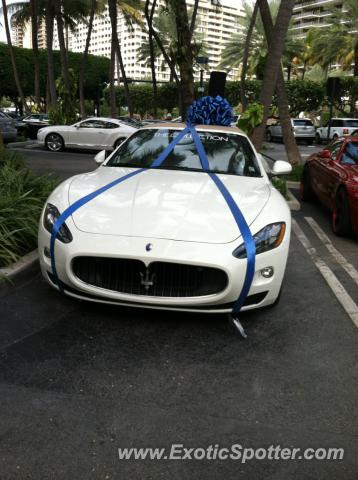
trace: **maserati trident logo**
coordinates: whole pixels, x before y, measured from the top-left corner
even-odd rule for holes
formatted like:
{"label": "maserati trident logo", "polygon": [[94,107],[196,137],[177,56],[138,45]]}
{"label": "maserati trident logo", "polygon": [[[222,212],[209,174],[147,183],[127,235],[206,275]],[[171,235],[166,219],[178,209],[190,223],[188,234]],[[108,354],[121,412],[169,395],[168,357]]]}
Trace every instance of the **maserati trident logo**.
{"label": "maserati trident logo", "polygon": [[152,250],[153,249],[153,245],[150,243],[148,243],[145,248],[146,248],[147,253],[148,252]]}
{"label": "maserati trident logo", "polygon": [[151,274],[150,273],[149,268],[147,268],[145,274],[142,272],[140,272],[141,281],[140,282],[141,285],[144,286],[145,290],[147,291],[154,285],[155,275],[156,277],[155,273]]}

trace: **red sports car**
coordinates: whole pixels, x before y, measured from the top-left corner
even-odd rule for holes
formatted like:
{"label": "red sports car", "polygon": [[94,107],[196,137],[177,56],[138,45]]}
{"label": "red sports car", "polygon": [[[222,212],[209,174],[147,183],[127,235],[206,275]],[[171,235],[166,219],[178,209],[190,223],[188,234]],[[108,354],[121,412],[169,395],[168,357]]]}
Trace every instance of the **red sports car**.
{"label": "red sports car", "polygon": [[303,201],[308,201],[318,198],[318,200],[332,211],[332,228],[335,234],[340,235],[347,235],[352,231],[358,235],[358,136],[352,136],[344,138],[339,138],[330,143],[325,149],[310,156],[305,165],[301,180],[301,197]]}

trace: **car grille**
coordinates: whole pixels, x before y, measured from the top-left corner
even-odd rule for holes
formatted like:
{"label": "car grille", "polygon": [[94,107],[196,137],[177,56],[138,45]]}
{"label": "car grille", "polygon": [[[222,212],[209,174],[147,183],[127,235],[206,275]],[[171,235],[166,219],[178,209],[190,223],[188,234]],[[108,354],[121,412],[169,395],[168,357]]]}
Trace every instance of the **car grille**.
{"label": "car grille", "polygon": [[208,267],[173,263],[163,262],[153,262],[147,268],[142,261],[131,259],[80,256],[74,258],[72,265],[73,272],[79,279],[88,284],[105,289],[128,294],[164,297],[193,297],[216,294],[224,290],[229,282],[226,273],[219,269]]}

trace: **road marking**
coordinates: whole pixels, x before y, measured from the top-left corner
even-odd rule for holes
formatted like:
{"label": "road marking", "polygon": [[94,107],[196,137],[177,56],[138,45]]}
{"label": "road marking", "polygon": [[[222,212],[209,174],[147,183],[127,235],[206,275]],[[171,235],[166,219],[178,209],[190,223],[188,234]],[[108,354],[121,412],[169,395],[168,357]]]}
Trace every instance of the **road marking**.
{"label": "road marking", "polygon": [[329,238],[317,223],[312,217],[304,217],[305,219],[328,250],[332,255],[337,262],[341,264],[341,265],[350,276],[354,280],[357,285],[358,283],[358,272],[352,264],[346,260],[346,259],[334,246]]}
{"label": "road marking", "polygon": [[318,255],[316,250],[312,245],[296,221],[292,218],[292,228],[297,237],[310,256],[314,263],[344,309],[356,327],[358,328],[358,307],[333,272],[327,265]]}

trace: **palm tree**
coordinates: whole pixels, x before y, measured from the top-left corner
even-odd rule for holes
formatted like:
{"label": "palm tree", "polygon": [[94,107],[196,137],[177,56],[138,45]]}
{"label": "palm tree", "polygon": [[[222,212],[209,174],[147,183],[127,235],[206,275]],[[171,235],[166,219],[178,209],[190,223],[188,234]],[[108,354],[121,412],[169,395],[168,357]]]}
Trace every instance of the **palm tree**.
{"label": "palm tree", "polygon": [[193,51],[191,47],[191,34],[186,3],[186,0],[167,0],[174,14],[175,18],[177,34],[177,61],[180,73],[181,107],[181,113],[183,120],[185,120],[187,110],[194,100],[195,96],[194,89],[193,58]]}
{"label": "palm tree", "polygon": [[[279,113],[282,129],[283,139],[288,159],[289,159],[290,163],[295,164],[301,163],[301,158],[294,135],[292,130],[290,112],[287,94],[284,81],[283,72],[280,67],[278,74],[276,89]],[[266,0],[266,6],[260,10],[262,21],[265,27],[265,31],[268,45],[272,43],[274,26],[269,6]]]}
{"label": "palm tree", "polygon": [[24,2],[17,2],[8,5],[9,11],[11,15],[11,22],[15,25],[24,28],[29,21],[31,22],[31,29],[32,47],[34,59],[34,85],[35,103],[39,109],[41,104],[40,81],[40,63],[39,58],[38,35],[38,28],[41,20],[40,15],[40,10],[43,6],[43,0],[29,0]]}
{"label": "palm tree", "polygon": [[[170,62],[175,68],[179,67],[177,63],[178,51],[177,31],[175,17],[170,5],[166,7],[162,6],[159,8],[158,15],[154,18],[152,27],[156,32],[156,38],[160,39],[161,46],[165,49],[166,53],[170,60]],[[206,54],[207,46],[202,36],[194,31],[191,40],[191,48],[193,53],[193,57]],[[151,57],[149,44],[143,43],[138,50],[139,60],[150,66]],[[153,46],[155,56],[159,57],[162,52],[156,41]],[[188,9],[188,17],[192,19],[194,14],[194,10]],[[170,81],[175,80],[172,70],[170,73]],[[162,66],[164,69],[166,61],[165,58]],[[199,19],[197,15],[195,19]]]}
{"label": "palm tree", "polygon": [[17,88],[18,94],[20,98],[22,106],[28,113],[28,109],[22,87],[18,73],[15,56],[12,44],[8,15],[8,11],[7,7],[6,0],[2,0],[2,9],[3,13],[5,30],[10,57],[13,71],[15,83]]}
{"label": "palm tree", "polygon": [[153,96],[153,110],[154,118],[158,117],[157,116],[157,83],[156,78],[155,49],[153,31],[153,20],[155,9],[155,4],[152,5],[150,10],[150,0],[146,0],[144,10],[148,28],[149,52],[151,71],[152,76]]}
{"label": "palm tree", "polygon": [[111,43],[111,76],[110,86],[111,108],[111,114],[116,117],[117,113],[115,101],[114,80],[114,75],[115,57],[117,56],[124,87],[125,96],[130,116],[133,116],[133,110],[126,73],[122,56],[121,48],[119,43],[117,29],[117,19],[118,11],[122,14],[128,26],[133,28],[133,24],[136,23],[143,26],[143,22],[141,12],[142,5],[140,0],[108,0],[109,18],[110,16],[112,34]]}
{"label": "palm tree", "polygon": [[358,2],[355,0],[343,0],[341,8],[334,7],[329,10],[331,14],[329,18],[330,25],[323,28],[314,28],[309,31],[307,37],[307,42],[311,48],[311,55],[310,59],[311,63],[319,63],[328,75],[329,66],[334,63],[338,63],[342,65],[344,69],[351,69],[354,63],[353,75],[358,77]]}
{"label": "palm tree", "polygon": [[[292,15],[295,0],[286,0],[280,3],[279,9],[271,37],[274,41],[270,41],[267,57],[259,100],[264,105],[264,116],[262,124],[255,128],[252,138],[256,148],[260,149],[264,139],[266,122],[269,115],[269,110],[271,103],[281,65],[281,59],[284,49],[287,32]],[[266,0],[258,0],[260,10],[263,18],[267,17],[270,12],[269,6]]]}
{"label": "palm tree", "polygon": [[255,3],[247,30],[247,34],[244,46],[242,58],[242,67],[240,83],[240,95],[242,107],[243,112],[247,106],[247,101],[245,91],[245,83],[248,66],[248,62],[250,49],[251,40],[255,25],[258,11],[258,3],[256,0]]}
{"label": "palm tree", "polygon": [[85,102],[84,92],[85,76],[85,69],[88,57],[89,48],[91,39],[91,35],[93,30],[93,25],[95,14],[99,14],[104,10],[105,6],[104,0],[90,0],[90,9],[89,14],[87,34],[86,41],[79,73],[79,88],[80,106],[80,110],[82,119],[86,117]]}
{"label": "palm tree", "polygon": [[[68,62],[68,56],[67,52],[68,42],[65,41],[64,29],[70,29],[75,30],[76,28],[77,22],[86,20],[89,8],[89,0],[76,0],[76,3],[71,0],[53,0],[53,5],[57,27],[58,39],[60,50],[61,70],[65,88],[64,90],[66,98],[71,90]],[[65,98],[63,102],[67,102]]]}
{"label": "palm tree", "polygon": [[48,93],[47,106],[47,110],[51,109],[55,110],[57,106],[57,97],[55,79],[54,64],[53,47],[54,29],[55,13],[54,4],[54,0],[46,0],[46,11],[45,15],[46,33],[47,61],[47,87]]}

